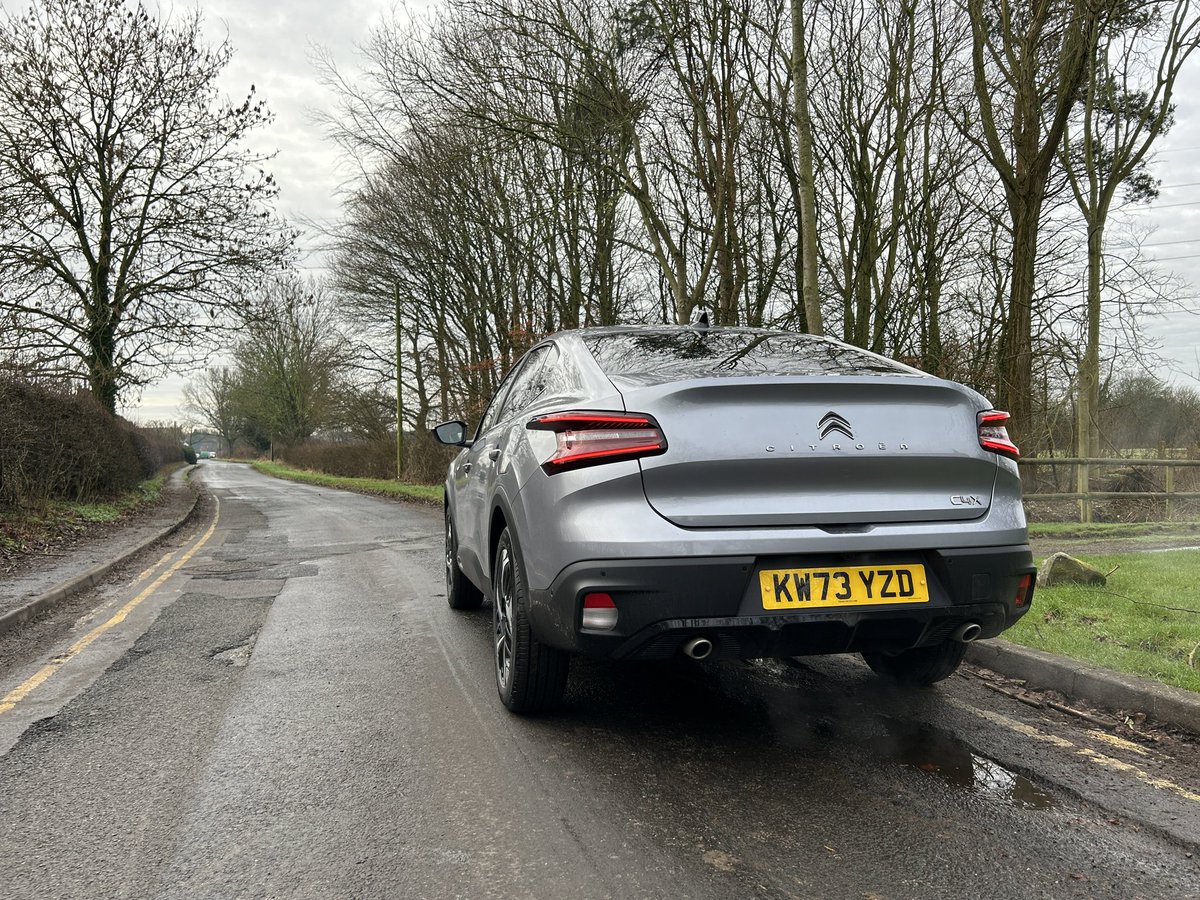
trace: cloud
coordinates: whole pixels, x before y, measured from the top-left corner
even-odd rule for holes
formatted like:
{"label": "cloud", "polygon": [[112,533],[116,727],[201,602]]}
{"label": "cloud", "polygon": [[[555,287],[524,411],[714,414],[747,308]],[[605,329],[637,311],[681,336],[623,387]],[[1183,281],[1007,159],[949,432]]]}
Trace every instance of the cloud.
{"label": "cloud", "polygon": [[314,120],[313,112],[330,108],[334,95],[320,83],[312,58],[313,46],[321,46],[340,67],[355,69],[356,46],[365,40],[372,26],[381,21],[386,9],[378,3],[352,0],[334,4],[312,0],[284,3],[267,0],[210,0],[202,6],[211,38],[219,41],[227,31],[235,55],[223,78],[223,87],[234,99],[244,96],[252,84],[276,116],[272,126],[255,137],[255,148],[278,153],[269,166],[280,186],[279,212],[289,219],[333,219],[337,213],[335,194],[339,183],[336,152]]}

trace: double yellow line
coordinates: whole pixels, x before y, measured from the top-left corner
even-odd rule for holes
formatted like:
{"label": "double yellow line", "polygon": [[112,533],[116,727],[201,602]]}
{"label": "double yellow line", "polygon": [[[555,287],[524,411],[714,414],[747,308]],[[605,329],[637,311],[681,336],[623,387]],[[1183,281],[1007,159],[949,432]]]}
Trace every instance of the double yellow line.
{"label": "double yellow line", "polygon": [[[0,715],[9,712],[30,694],[102,635],[125,620],[129,614],[184,565],[205,545],[215,532],[219,519],[219,502],[214,498],[216,505],[213,519],[207,530],[191,547],[144,589],[119,609],[113,616],[78,639],[67,650],[50,661],[0,700]],[[143,572],[135,579],[134,584],[140,583],[163,563],[161,561]]]}
{"label": "double yellow line", "polygon": [[[1096,765],[1130,775],[1143,783],[1158,789],[1172,793],[1186,800],[1200,804],[1200,793],[1165,779],[1153,775],[1136,766],[1086,747],[1082,747],[1060,736],[1042,731],[1032,726],[991,710],[977,708],[963,701],[949,698],[950,704],[971,712],[995,724],[1034,740],[1052,745],[1057,748],[1074,754]],[[1088,731],[1089,735],[1116,746],[1130,745],[1125,749],[1133,749],[1141,755],[1147,755],[1142,748],[1100,732]]]}

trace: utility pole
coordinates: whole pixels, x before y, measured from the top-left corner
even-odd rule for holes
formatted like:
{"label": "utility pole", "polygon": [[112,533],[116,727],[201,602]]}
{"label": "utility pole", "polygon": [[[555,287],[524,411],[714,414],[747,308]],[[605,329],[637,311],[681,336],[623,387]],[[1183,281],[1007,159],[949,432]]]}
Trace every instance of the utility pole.
{"label": "utility pole", "polygon": [[403,407],[402,384],[402,343],[400,287],[398,282],[394,282],[395,343],[396,403],[396,481],[401,480],[403,469]]}

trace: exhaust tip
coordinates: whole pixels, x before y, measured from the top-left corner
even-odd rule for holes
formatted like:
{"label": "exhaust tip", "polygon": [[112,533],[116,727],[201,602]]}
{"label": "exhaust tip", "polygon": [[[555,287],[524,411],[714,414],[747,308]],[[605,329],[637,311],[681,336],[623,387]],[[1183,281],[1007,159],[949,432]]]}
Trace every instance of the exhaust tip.
{"label": "exhaust tip", "polygon": [[980,636],[982,629],[978,623],[970,622],[959,626],[952,635],[952,639],[965,643],[969,643],[974,641]]}
{"label": "exhaust tip", "polygon": [[703,637],[698,637],[690,640],[683,647],[684,654],[694,659],[701,660],[709,656],[712,652],[713,648],[713,644],[710,639]]}

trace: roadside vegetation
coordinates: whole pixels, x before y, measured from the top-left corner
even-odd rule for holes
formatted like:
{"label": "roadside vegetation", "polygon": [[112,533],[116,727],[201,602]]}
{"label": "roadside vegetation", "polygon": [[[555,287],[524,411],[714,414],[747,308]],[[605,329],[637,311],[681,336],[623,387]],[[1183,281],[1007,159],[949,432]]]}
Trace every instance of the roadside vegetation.
{"label": "roadside vegetation", "polygon": [[286,261],[295,235],[272,214],[278,185],[262,168],[271,156],[249,148],[248,137],[271,122],[271,113],[253,91],[231,102],[219,87],[234,51],[227,41],[209,45],[200,10],[164,10],[118,0],[38,0],[19,12],[14,3],[0,15],[0,236],[0,350],[44,374],[70,375],[86,385],[97,404],[115,414],[123,394],[224,345],[224,330],[256,304],[243,288]]}
{"label": "roadside vegetation", "polygon": [[1074,522],[1030,522],[1028,528],[1031,539],[1055,539],[1084,542],[1127,540],[1161,541],[1175,538],[1200,541],[1200,522],[1162,521],[1082,523]]}
{"label": "roadside vegetation", "polygon": [[404,483],[388,479],[379,479],[338,476],[297,468],[279,462],[257,461],[251,464],[256,470],[272,476],[302,483],[347,490],[370,495],[395,499],[414,500],[432,504],[441,504],[443,497],[443,490],[441,486]]}
{"label": "roadside vegetation", "polygon": [[0,508],[0,572],[10,571],[19,558],[44,554],[52,554],[108,527],[121,525],[159,503],[166,478],[182,464],[176,463],[162,468],[158,473],[110,499],[86,502],[53,499],[37,510],[22,511]]}
{"label": "roadside vegetation", "polygon": [[[1102,5],[1052,4],[1036,14],[993,0],[948,5],[839,0],[811,7],[780,2],[486,2],[463,0],[414,19],[401,11],[378,22],[362,45],[361,73],[344,72],[322,57],[322,78],[340,101],[324,124],[358,176],[347,183],[340,221],[328,227],[329,278],[312,282],[286,272],[256,286],[257,315],[240,329],[225,366],[195,373],[190,411],[227,442],[333,474],[437,483],[406,445],[402,461],[373,449],[451,418],[475,421],[514,362],[543,334],[579,326],[687,322],[702,308],[716,325],[782,327],[830,335],[973,386],[1014,415],[1012,427],[1025,454],[1091,456],[1170,448],[1188,457],[1200,453],[1200,392],[1143,373],[1158,368],[1140,322],[1191,302],[1123,215],[1175,188],[1161,185],[1152,151],[1174,122],[1176,76],[1195,48],[1200,19],[1195,0]],[[1072,469],[1067,465],[1028,477],[1044,493],[1073,490]],[[1095,508],[1108,519],[1145,518],[1151,503],[1107,503]],[[391,471],[339,471],[350,448]],[[326,462],[297,459],[311,441],[342,445]],[[1135,490],[1130,477],[1096,473],[1093,490]],[[1192,489],[1182,472],[1174,490]]]}
{"label": "roadside vegetation", "polygon": [[184,463],[180,429],[169,427],[139,427],[109,413],[86,392],[64,384],[25,382],[0,376],[0,571],[9,571],[18,557],[56,552],[95,530],[123,522],[158,501],[167,473]]}
{"label": "roadside vegetation", "polygon": [[178,428],[135,425],[108,412],[88,392],[74,389],[69,383],[31,383],[0,375],[0,516],[17,517],[46,510],[49,504],[60,501],[85,504],[108,501],[134,490],[142,482],[155,476],[164,465],[184,461],[182,435]]}
{"label": "roadside vegetation", "polygon": [[[1138,373],[1157,368],[1142,322],[1192,301],[1126,214],[1179,186],[1160,183],[1154,152],[1175,121],[1176,77],[1200,43],[1197,0],[1021,6],[990,0],[945,4],[842,0],[813,5],[775,0],[454,2],[414,19],[401,8],[374,23],[354,73],[317,51],[319,76],[336,98],[323,124],[351,171],[339,220],[324,228],[328,278],[305,278],[295,263],[298,234],[275,213],[278,187],[254,138],[272,118],[253,88],[229,101],[221,91],[235,48],[207,40],[202,13],[154,9],[132,0],[34,0],[27,11],[0,14],[0,276],[0,369],[32,383],[65,378],[110,411],[170,371],[192,374],[187,412],[231,451],[274,456],[334,474],[436,483],[439,457],[407,442],[446,418],[476,419],[513,363],[543,334],[582,326],[689,321],[702,308],[715,325],[782,327],[832,336],[974,386],[1010,413],[1024,452],[1088,455],[1158,447],[1200,453],[1200,393]],[[362,470],[339,471],[354,446]],[[221,366],[195,366],[219,347]],[[377,453],[400,434],[404,450]]]}
{"label": "roadside vegetation", "polygon": [[1037,589],[1031,611],[1003,637],[1014,642],[1188,690],[1200,691],[1200,599],[1195,588],[1200,582],[1200,550],[1181,550],[1177,551],[1126,553],[1087,557],[1087,562],[1109,575],[1105,588],[1069,585]]}

